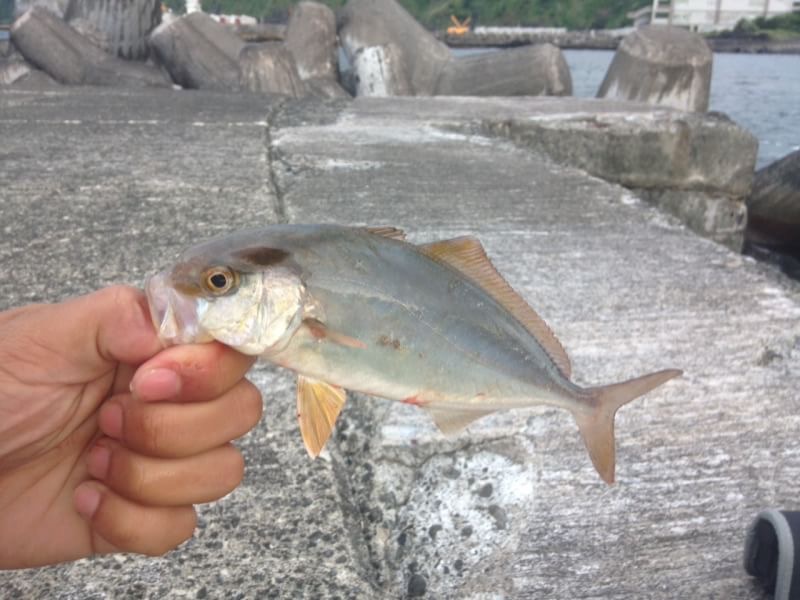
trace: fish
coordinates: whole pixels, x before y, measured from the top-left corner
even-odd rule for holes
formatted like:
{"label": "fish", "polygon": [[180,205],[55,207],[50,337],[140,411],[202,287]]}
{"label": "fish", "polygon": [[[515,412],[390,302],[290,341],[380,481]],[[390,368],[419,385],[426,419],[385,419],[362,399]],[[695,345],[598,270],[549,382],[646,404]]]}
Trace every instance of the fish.
{"label": "fish", "polygon": [[241,230],[206,241],[185,251],[172,265],[150,276],[144,284],[153,323],[164,345],[217,341],[247,355],[255,355],[297,373],[297,416],[304,445],[312,458],[320,454],[346,401],[346,390],[414,405],[428,412],[444,434],[458,433],[477,419],[499,410],[545,405],[566,409],[573,415],[590,458],[601,479],[610,484],[615,480],[614,416],[620,407],[683,373],[677,369],[665,369],[619,383],[584,388],[572,382],[569,357],[547,324],[501,276],[476,237],[466,236],[412,245],[399,228],[284,224]]}

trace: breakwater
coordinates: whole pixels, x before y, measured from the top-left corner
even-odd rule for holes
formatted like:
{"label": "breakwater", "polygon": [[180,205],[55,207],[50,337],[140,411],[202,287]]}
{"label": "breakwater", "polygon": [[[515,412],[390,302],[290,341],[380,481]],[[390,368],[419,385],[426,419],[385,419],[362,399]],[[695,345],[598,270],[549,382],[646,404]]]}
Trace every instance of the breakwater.
{"label": "breakwater", "polygon": [[610,50],[616,49],[623,37],[632,30],[600,30],[570,31],[555,29],[499,27],[485,27],[466,32],[461,35],[450,35],[445,32],[438,32],[437,36],[445,42],[448,46],[456,48],[469,47],[512,47],[533,44],[550,43],[560,48]]}
{"label": "breakwater", "polygon": [[[633,28],[610,30],[593,30],[571,31],[548,28],[484,27],[469,31],[459,35],[451,35],[444,31],[437,32],[437,37],[453,48],[482,47],[513,47],[525,45],[548,43],[564,49],[615,50],[624,36],[631,32]],[[800,38],[794,40],[776,41],[757,36],[728,36],[726,37],[705,37],[706,42],[713,52],[722,53],[795,54],[800,54]]]}

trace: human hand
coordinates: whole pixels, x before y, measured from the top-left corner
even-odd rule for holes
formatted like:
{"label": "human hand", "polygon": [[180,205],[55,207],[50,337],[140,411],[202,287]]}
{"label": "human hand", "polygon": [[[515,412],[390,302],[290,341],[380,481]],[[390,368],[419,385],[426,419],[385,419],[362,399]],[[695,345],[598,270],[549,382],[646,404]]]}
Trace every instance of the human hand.
{"label": "human hand", "polygon": [[226,495],[242,481],[244,460],[230,442],[248,432],[259,420],[262,408],[260,392],[243,377],[254,360],[217,343],[177,346],[162,350],[150,321],[143,293],[120,285],[58,304],[34,305],[0,313],[0,568],[25,568],[76,559],[97,553],[132,552],[159,556],[191,537],[197,521],[193,504],[212,501]]}

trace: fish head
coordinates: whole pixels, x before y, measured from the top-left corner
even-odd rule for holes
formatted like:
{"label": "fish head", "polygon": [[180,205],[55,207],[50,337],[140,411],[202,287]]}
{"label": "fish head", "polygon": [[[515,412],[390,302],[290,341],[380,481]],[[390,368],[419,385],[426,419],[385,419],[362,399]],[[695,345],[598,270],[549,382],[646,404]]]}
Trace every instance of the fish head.
{"label": "fish head", "polygon": [[[248,249],[215,253],[212,248],[202,246],[187,252],[172,266],[149,277],[144,285],[152,320],[161,341],[166,345],[219,341],[245,354],[260,355],[287,342],[301,322],[306,293],[302,280],[290,265],[284,264],[285,253]],[[271,260],[262,265],[253,258],[259,256],[270,256]]]}

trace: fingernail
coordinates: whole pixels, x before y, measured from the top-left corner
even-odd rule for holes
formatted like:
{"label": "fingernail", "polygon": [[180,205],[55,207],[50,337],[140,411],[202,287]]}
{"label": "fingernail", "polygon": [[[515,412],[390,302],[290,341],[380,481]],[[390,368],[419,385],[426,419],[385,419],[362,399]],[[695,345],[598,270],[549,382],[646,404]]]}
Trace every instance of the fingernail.
{"label": "fingernail", "polygon": [[89,473],[93,478],[104,480],[108,472],[110,461],[110,456],[111,452],[109,448],[103,445],[97,445],[91,449],[87,457],[87,464]]}
{"label": "fingernail", "polygon": [[98,422],[101,430],[105,435],[115,439],[121,439],[123,428],[123,412],[122,407],[116,402],[112,401],[104,404],[100,411],[98,418]]}
{"label": "fingernail", "polygon": [[178,374],[172,369],[160,368],[154,368],[148,370],[136,373],[131,383],[131,390],[134,395],[141,400],[150,401],[166,400],[177,396],[180,391],[181,385],[181,380]]}
{"label": "fingernail", "polygon": [[91,519],[97,510],[101,499],[101,495],[100,491],[93,487],[85,485],[77,488],[74,495],[74,502],[77,512],[87,519]]}

